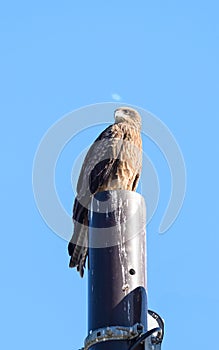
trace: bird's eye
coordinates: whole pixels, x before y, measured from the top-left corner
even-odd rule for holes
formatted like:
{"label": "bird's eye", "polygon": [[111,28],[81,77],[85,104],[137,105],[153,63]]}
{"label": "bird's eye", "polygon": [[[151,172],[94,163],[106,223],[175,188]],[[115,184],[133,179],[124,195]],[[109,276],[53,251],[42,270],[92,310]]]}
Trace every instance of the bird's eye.
{"label": "bird's eye", "polygon": [[127,114],[130,112],[128,110],[124,110],[124,113]]}

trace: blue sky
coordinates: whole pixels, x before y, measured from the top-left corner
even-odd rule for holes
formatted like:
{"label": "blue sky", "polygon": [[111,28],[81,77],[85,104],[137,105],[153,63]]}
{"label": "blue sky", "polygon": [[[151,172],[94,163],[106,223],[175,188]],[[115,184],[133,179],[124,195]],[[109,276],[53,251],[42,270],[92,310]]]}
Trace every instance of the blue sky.
{"label": "blue sky", "polygon": [[[81,280],[75,271],[69,270],[66,242],[51,231],[41,218],[35,203],[32,188],[32,170],[34,155],[41,139],[51,125],[67,113],[89,104],[113,101],[112,94],[120,94],[122,104],[136,105],[152,112],[166,124],[177,140],[183,153],[187,170],[187,193],[181,213],[172,227],[163,236],[157,233],[170,191],[170,181],[167,165],[157,150],[146,149],[157,168],[161,191],[159,204],[156,213],[147,228],[148,250],[148,277],[149,307],[162,315],[166,323],[166,333],[162,349],[167,350],[191,348],[207,349],[214,340],[212,328],[217,322],[217,314],[219,310],[218,253],[219,240],[218,235],[218,116],[219,48],[218,1],[203,1],[112,1],[105,3],[101,1],[61,2],[39,0],[32,3],[25,1],[2,3],[0,13],[1,63],[0,67],[1,105],[1,252],[0,256],[1,284],[1,348],[8,350],[15,349],[80,349],[86,334],[86,279]],[[57,167],[57,189],[67,211],[71,212],[73,193],[70,186],[69,159],[63,154]],[[85,146],[85,139],[79,137],[76,148],[72,155],[72,165],[76,156]],[[96,137],[97,129],[93,128],[86,136],[88,145]]]}

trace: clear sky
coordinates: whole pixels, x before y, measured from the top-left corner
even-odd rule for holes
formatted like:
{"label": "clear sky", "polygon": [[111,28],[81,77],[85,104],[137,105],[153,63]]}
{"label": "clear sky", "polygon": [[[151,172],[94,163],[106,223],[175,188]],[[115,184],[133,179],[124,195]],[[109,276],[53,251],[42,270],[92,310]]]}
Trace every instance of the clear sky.
{"label": "clear sky", "polygon": [[[75,271],[68,269],[67,242],[53,233],[41,218],[34,200],[32,185],[32,170],[34,156],[39,143],[48,128],[67,113],[86,105],[102,102],[112,102],[121,97],[121,104],[136,105],[153,113],[171,130],[183,153],[187,171],[187,193],[180,215],[165,235],[158,235],[158,228],[169,197],[170,181],[167,165],[159,153],[151,151],[150,158],[156,167],[160,185],[160,201],[156,212],[147,228],[148,246],[148,279],[149,307],[159,313],[165,320],[166,330],[162,350],[209,349],[216,340],[219,306],[218,257],[219,238],[218,231],[218,141],[219,29],[218,18],[219,6],[217,0],[199,1],[104,1],[20,1],[4,2],[0,6],[0,31],[1,53],[0,57],[1,115],[1,243],[0,266],[1,276],[0,347],[5,350],[19,349],[26,350],[76,350],[82,347],[86,332],[86,278],[82,280]],[[83,137],[79,137],[71,159],[63,153],[57,168],[57,190],[67,211],[71,213],[73,199],[70,162],[74,163],[76,155],[90,144],[100,130],[94,128]],[[111,122],[108,116],[105,123]]]}

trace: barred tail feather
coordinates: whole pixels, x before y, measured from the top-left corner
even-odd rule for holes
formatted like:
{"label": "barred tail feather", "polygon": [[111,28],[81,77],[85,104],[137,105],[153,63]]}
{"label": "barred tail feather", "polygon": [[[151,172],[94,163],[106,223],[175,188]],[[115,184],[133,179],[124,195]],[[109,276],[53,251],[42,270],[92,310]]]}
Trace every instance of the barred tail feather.
{"label": "barred tail feather", "polygon": [[[81,277],[83,277],[86,260],[86,258],[88,254],[88,228],[82,226],[75,223],[74,233],[71,240],[68,245],[68,252],[71,257],[70,259],[69,266],[71,268],[76,267],[79,272]],[[78,230],[77,231],[79,225],[80,229]]]}
{"label": "barred tail feather", "polygon": [[[71,241],[69,242],[68,249],[69,255],[71,256],[69,264],[70,268],[76,267],[82,277],[83,277],[86,260],[88,253],[88,209],[81,204],[77,197],[76,198],[74,203],[73,212],[74,232]],[[89,199],[86,201],[89,202]],[[82,201],[85,202],[85,200]]]}

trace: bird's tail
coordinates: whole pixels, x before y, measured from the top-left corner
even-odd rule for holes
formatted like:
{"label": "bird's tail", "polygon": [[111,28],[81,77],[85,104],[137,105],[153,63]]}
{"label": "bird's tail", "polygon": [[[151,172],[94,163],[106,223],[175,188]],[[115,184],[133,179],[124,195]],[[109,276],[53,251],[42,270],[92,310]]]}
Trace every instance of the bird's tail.
{"label": "bird's tail", "polygon": [[[76,267],[82,277],[83,277],[86,260],[88,253],[88,217],[89,213],[88,212],[88,208],[84,207],[80,202],[76,196],[74,204],[73,212],[74,232],[71,241],[69,242],[68,249],[69,255],[71,256],[69,264],[70,268]],[[88,203],[89,197],[87,201]]]}
{"label": "bird's tail", "polygon": [[[76,267],[79,272],[81,277],[83,277],[86,260],[86,258],[88,254],[88,227],[84,226],[84,227],[77,223],[75,223],[74,232],[74,233],[71,240],[68,245],[68,252],[71,257],[70,259],[69,266],[71,268]],[[77,227],[80,226],[80,228]]]}

